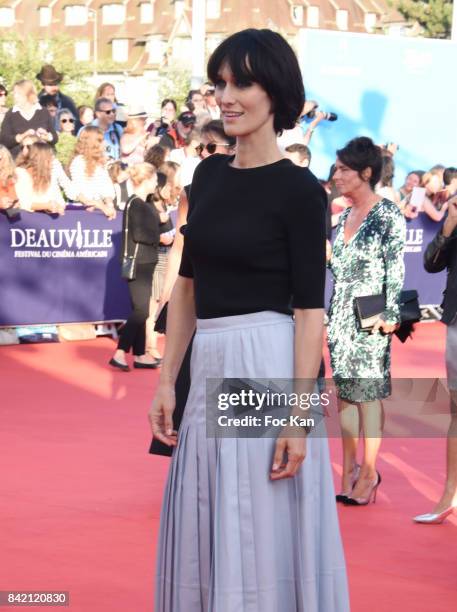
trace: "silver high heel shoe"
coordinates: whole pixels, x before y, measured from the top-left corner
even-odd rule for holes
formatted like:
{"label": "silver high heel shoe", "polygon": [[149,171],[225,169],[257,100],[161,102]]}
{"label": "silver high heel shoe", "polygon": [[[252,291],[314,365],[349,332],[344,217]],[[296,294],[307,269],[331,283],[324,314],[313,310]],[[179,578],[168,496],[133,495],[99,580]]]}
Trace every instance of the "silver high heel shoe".
{"label": "silver high heel shoe", "polygon": [[452,514],[455,507],[451,506],[442,512],[438,514],[439,513],[428,513],[416,516],[412,520],[417,523],[428,524],[440,524],[451,514]]}
{"label": "silver high heel shoe", "polygon": [[[351,492],[355,485],[359,476],[360,470],[360,465],[356,463],[353,468],[353,469],[350,474],[350,482]],[[348,498],[350,494],[351,493],[348,494],[340,493],[335,496],[336,501],[342,503],[344,503]]]}

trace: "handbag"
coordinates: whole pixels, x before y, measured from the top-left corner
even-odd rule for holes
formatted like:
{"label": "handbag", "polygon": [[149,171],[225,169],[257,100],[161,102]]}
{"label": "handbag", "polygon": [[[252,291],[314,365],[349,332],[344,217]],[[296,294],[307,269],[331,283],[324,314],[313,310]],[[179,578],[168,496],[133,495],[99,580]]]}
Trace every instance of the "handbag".
{"label": "handbag", "polygon": [[[357,319],[360,330],[370,332],[379,316],[385,311],[385,294],[377,294],[376,295],[362,296],[354,298],[354,306]],[[403,290],[400,295],[400,328],[394,332],[403,343],[410,336],[413,329],[413,324],[419,321],[421,316],[417,290]]]}
{"label": "handbag", "polygon": [[121,264],[121,278],[128,280],[135,280],[136,276],[136,259],[139,245],[140,244],[136,243],[134,252],[133,256],[128,254],[128,223],[129,215],[128,215],[130,206],[134,198],[131,198],[127,203],[124,213],[125,215],[124,242],[124,253],[122,257]]}

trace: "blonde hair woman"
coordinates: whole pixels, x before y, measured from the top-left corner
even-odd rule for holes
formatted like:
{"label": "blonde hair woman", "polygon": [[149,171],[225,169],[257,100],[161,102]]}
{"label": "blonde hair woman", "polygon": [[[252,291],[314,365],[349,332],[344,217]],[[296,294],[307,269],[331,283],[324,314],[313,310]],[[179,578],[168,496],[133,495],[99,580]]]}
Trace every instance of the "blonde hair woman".
{"label": "blonde hair woman", "polygon": [[54,152],[50,144],[37,142],[26,147],[18,157],[16,171],[17,181],[15,186],[21,209],[32,211],[44,211],[63,214],[65,207],[65,203],[61,189],[63,189],[68,197],[73,197],[73,188],[60,163],[55,157]]}
{"label": "blonde hair woman", "polygon": [[17,201],[17,196],[15,188],[16,177],[15,166],[12,156],[6,147],[0,144],[0,209],[6,209],[15,205]]}
{"label": "blonde hair woman", "polygon": [[118,104],[116,97],[115,90],[115,86],[108,82],[103,82],[98,88],[96,92],[94,101],[100,98],[105,98],[110,99],[113,103]]}
{"label": "blonde hair woman", "polygon": [[87,126],[80,133],[76,145],[73,158],[69,168],[72,181],[78,189],[79,201],[88,207],[100,209],[110,219],[115,217],[114,201],[115,193],[112,181],[105,166],[106,162],[105,149],[102,130],[94,126]]}
{"label": "blonde hair woman", "polygon": [[36,136],[40,141],[49,143],[53,145],[57,142],[58,138],[54,126],[52,117],[46,109],[42,108],[38,101],[38,96],[33,82],[29,80],[21,80],[15,84],[13,90],[14,106],[6,113],[1,127],[0,138],[0,143],[6,146],[15,158],[19,153],[23,139],[29,136]]}
{"label": "blonde hair woman", "polygon": [[[132,311],[120,334],[118,347],[109,364],[122,371],[131,370],[126,361],[126,353],[132,351],[134,356],[134,368],[147,369],[155,368],[159,365],[156,359],[145,353],[146,331],[145,327],[148,316],[154,270],[158,259],[159,233],[159,214],[154,204],[147,201],[148,197],[157,189],[157,176],[155,168],[150,164],[144,162],[130,169],[130,179],[134,188],[134,192],[127,202],[123,215],[123,242],[121,252],[131,256],[135,254],[136,268],[135,279],[127,281],[132,304]],[[128,231],[124,232],[128,223]]]}

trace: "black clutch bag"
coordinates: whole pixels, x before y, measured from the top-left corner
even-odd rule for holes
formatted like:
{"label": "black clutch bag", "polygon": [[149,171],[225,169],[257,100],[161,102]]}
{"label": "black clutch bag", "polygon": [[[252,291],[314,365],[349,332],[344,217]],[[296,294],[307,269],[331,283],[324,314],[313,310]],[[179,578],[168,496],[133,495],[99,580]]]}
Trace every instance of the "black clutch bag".
{"label": "black clutch bag", "polygon": [[[354,306],[357,319],[360,329],[368,332],[372,330],[376,321],[385,309],[385,297],[382,293],[376,295],[362,296],[354,298]],[[400,327],[395,333],[403,343],[411,334],[412,325],[420,320],[421,315],[418,298],[418,294],[416,290],[403,290],[400,295]]]}
{"label": "black clutch bag", "polygon": [[354,300],[354,307],[357,318],[359,329],[363,331],[371,331],[376,321],[385,309],[385,298],[383,294],[378,294],[376,295],[372,295],[356,297]]}

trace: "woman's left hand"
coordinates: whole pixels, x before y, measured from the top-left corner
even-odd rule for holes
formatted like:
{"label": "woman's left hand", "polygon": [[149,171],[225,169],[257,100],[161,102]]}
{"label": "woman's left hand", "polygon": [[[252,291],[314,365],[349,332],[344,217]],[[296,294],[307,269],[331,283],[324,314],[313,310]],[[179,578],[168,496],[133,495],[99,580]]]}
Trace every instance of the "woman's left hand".
{"label": "woman's left hand", "polygon": [[374,334],[380,331],[385,334],[391,334],[399,327],[398,324],[394,323],[389,323],[385,321],[381,318],[378,318],[378,319],[374,325],[372,330],[371,333]]}
{"label": "woman's left hand", "polygon": [[[287,432],[285,428],[282,433],[286,437],[278,437],[276,443],[272,468],[270,474],[271,480],[277,480],[294,477],[297,473],[306,456],[306,433],[303,429],[303,435],[297,436],[287,437]],[[287,463],[284,462],[284,457],[287,453]]]}

